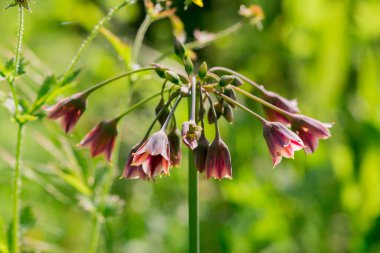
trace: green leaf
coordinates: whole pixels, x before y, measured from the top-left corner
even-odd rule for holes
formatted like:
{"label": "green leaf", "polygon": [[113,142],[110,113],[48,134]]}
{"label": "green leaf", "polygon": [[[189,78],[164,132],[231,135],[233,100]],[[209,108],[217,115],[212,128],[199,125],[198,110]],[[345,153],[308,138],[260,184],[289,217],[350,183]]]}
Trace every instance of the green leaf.
{"label": "green leaf", "polygon": [[92,193],[88,186],[77,176],[73,174],[69,174],[68,172],[64,172],[60,170],[57,170],[57,175],[67,183],[70,185],[79,192],[87,196],[90,196]]}
{"label": "green leaf", "polygon": [[36,103],[40,103],[39,102],[41,99],[42,98],[51,91],[52,87],[53,87],[57,84],[57,80],[55,76],[48,76],[44,81],[42,85],[41,85],[37,95]]}
{"label": "green leaf", "polygon": [[127,68],[130,68],[131,60],[131,46],[125,42],[124,42],[106,28],[102,27],[100,31],[113,47],[119,56],[124,62]]}
{"label": "green leaf", "polygon": [[75,70],[70,73],[60,82],[59,87],[62,87],[72,83],[78,76],[81,71],[82,70],[79,69]]}

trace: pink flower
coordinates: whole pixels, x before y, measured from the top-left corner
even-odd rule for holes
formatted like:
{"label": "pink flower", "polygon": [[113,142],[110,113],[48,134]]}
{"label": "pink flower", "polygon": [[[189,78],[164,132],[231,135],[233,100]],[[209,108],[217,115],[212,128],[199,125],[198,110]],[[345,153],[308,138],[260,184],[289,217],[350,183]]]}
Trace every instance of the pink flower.
{"label": "pink flower", "polygon": [[128,155],[127,161],[123,172],[122,178],[131,179],[137,179],[139,178],[144,180],[148,179],[148,177],[143,170],[142,165],[140,165],[136,166],[132,165],[133,158],[133,154],[138,150],[141,145],[141,143],[138,143],[132,148]]}
{"label": "pink flower", "polygon": [[165,130],[160,130],[152,135],[148,140],[144,142],[140,148],[133,154],[133,158],[132,165],[137,166],[142,165],[143,170],[148,177],[153,178],[160,174],[169,174],[170,158],[170,150],[169,141],[167,136],[164,131]]}
{"label": "pink flower", "polygon": [[117,134],[117,120],[113,120],[109,121],[103,121],[96,125],[83,139],[78,145],[84,147],[89,147],[91,151],[91,156],[94,157],[99,155],[103,153],[105,158],[110,162]]}
{"label": "pink flower", "polygon": [[294,151],[301,150],[304,146],[302,140],[294,133],[281,123],[275,122],[268,122],[264,124],[263,133],[265,139],[272,157],[272,159],[274,166],[278,165],[281,161],[282,157],[283,156],[287,158],[294,158]]}
{"label": "pink flower", "polygon": [[329,129],[334,125],[331,123],[323,123],[319,121],[309,117],[302,115],[294,115],[291,120],[292,128],[299,136],[305,144],[305,148],[304,149],[307,154],[310,154],[314,152],[318,146],[319,139],[326,139],[332,136],[331,135]]}
{"label": "pink flower", "polygon": [[[261,91],[262,90],[264,97],[265,100],[273,105],[278,107],[288,112],[293,113],[297,113],[300,111],[298,107],[297,102],[296,100],[289,100],[273,92],[267,91],[262,87]],[[265,114],[269,120],[269,121],[278,122],[282,123],[286,125],[289,125],[289,121],[286,117],[275,111],[269,108],[264,106],[263,108]]]}
{"label": "pink flower", "polygon": [[65,132],[67,133],[71,132],[77,122],[86,109],[86,101],[87,95],[83,93],[78,93],[60,101],[55,105],[45,108],[48,114],[47,117],[50,119],[57,119],[62,118],[61,121],[62,126]]}
{"label": "pink flower", "polygon": [[197,169],[201,174],[205,169],[206,167],[206,163],[207,155],[209,147],[209,143],[206,138],[203,132],[202,132],[201,136],[198,141],[198,146],[193,150],[194,158],[194,162]]}
{"label": "pink flower", "polygon": [[230,154],[228,148],[221,138],[216,138],[210,146],[208,150],[205,169],[206,169],[206,178],[208,179],[212,177],[219,179],[225,178],[232,179],[232,170]]}
{"label": "pink flower", "polygon": [[201,134],[202,130],[202,128],[195,123],[196,122],[189,120],[191,121],[184,122],[182,126],[182,132],[181,130],[182,139],[185,145],[191,148],[192,150],[198,146],[198,140]]}
{"label": "pink flower", "polygon": [[182,155],[181,150],[181,135],[178,129],[179,128],[174,128],[169,132],[168,137],[170,148],[170,163],[172,167],[178,167],[180,164],[181,159]]}

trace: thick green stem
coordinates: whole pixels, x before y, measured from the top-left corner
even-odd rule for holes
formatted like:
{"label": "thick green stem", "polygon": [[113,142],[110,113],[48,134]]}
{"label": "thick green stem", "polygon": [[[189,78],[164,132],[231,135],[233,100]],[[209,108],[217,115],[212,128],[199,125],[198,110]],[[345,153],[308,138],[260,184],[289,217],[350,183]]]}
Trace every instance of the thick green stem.
{"label": "thick green stem", "polygon": [[[198,181],[198,173],[194,163],[192,150],[189,149],[188,154],[188,202],[189,224],[189,253],[200,253],[199,229],[198,203],[199,196]],[[191,97],[189,97],[189,118],[191,113]]]}
{"label": "thick green stem", "polygon": [[69,74],[73,71],[74,68],[81,56],[84,51],[97,35],[102,27],[114,16],[116,12],[129,3],[131,1],[124,1],[123,3],[109,10],[108,14],[102,19],[99,22],[93,29],[90,34],[83,42],[72,59],[69,65],[66,69],[66,70],[62,76],[59,81],[65,80]]}
{"label": "thick green stem", "polygon": [[17,141],[14,172],[13,179],[13,191],[12,189],[13,199],[12,206],[13,210],[12,233],[12,253],[19,253],[20,229],[20,205],[21,199],[20,199],[22,183],[21,178],[21,156],[23,140],[24,126],[23,124],[19,124],[18,128]]}

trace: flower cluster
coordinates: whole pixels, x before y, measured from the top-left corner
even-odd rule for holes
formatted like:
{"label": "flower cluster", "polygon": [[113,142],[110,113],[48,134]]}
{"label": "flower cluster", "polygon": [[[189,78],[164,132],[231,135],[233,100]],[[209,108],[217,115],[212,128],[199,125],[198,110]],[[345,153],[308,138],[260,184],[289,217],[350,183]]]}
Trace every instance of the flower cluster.
{"label": "flower cluster", "polygon": [[[175,40],[175,52],[182,60],[186,74],[175,72],[160,65],[155,64],[143,70],[153,70],[164,80],[161,92],[151,97],[161,96],[159,102],[155,109],[156,115],[144,138],[129,151],[122,178],[152,180],[156,177],[170,174],[170,168],[179,166],[181,161],[181,142],[193,152],[194,164],[199,173],[204,173],[206,178],[226,179],[232,179],[232,165],[229,149],[221,137],[218,124],[220,119],[224,118],[229,122],[233,122],[233,116],[235,108],[240,108],[257,118],[263,127],[263,135],[268,147],[274,166],[278,165],[283,157],[288,158],[294,158],[294,152],[303,149],[308,155],[316,150],[319,140],[329,138],[332,124],[325,123],[301,114],[296,101],[287,99],[273,92],[267,90],[246,77],[232,70],[222,67],[215,67],[208,69],[207,64],[203,63],[196,74],[193,64],[183,44]],[[112,153],[117,135],[117,124],[130,110],[111,120],[100,122],[86,135],[79,145],[90,148],[92,156],[104,155],[107,160],[111,161]],[[85,110],[87,96],[105,83],[102,83],[83,92],[74,95],[59,102],[54,106],[47,108],[48,118],[55,119],[62,118],[62,124],[66,133],[71,131]],[[188,121],[182,123],[181,132],[177,127],[175,112],[178,105],[187,96],[191,108]],[[258,114],[237,101],[236,92],[244,95],[262,105],[265,117]],[[215,124],[215,135],[211,145],[205,136],[204,119],[207,115],[208,124]],[[253,95],[239,87],[245,83],[251,85],[259,92],[260,96]],[[157,120],[162,127],[157,132],[150,134]],[[164,95],[169,91],[168,97]]]}

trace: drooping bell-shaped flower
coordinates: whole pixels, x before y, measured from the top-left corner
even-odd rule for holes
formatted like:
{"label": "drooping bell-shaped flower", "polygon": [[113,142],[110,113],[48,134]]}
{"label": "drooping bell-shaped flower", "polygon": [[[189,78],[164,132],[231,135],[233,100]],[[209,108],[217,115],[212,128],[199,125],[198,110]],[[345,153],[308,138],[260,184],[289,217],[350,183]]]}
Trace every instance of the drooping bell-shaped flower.
{"label": "drooping bell-shaped flower", "polygon": [[96,125],[83,139],[79,144],[79,146],[86,147],[90,147],[91,156],[94,157],[103,154],[106,159],[110,162],[115,143],[116,137],[118,132],[117,129],[117,120],[113,120],[109,121],[103,121]]}
{"label": "drooping bell-shaped flower", "polygon": [[173,167],[178,167],[180,164],[181,159],[182,155],[181,150],[181,134],[178,128],[174,128],[169,132],[168,137],[170,148],[170,165]]}
{"label": "drooping bell-shaped flower", "polygon": [[185,145],[191,148],[192,150],[198,146],[198,140],[201,135],[202,129],[201,127],[197,125],[194,121],[190,120],[191,121],[184,122],[182,126],[182,132],[181,130],[182,139]]}
{"label": "drooping bell-shaped flower", "polygon": [[232,172],[231,159],[229,150],[227,146],[220,137],[216,137],[215,139],[209,147],[207,154],[205,169],[206,171],[206,178],[208,179],[212,177],[217,179],[221,179],[225,178],[232,179]]}
{"label": "drooping bell-shaped flower", "polygon": [[263,134],[268,146],[272,159],[274,166],[278,165],[281,161],[282,157],[290,158],[294,158],[294,151],[300,150],[304,148],[304,145],[302,141],[299,136],[290,130],[282,124],[278,122],[264,122]]}
{"label": "drooping bell-shaped flower", "polygon": [[334,125],[331,123],[323,123],[315,119],[302,115],[294,115],[291,120],[292,128],[298,135],[302,140],[305,145],[304,151],[308,154],[310,154],[314,152],[318,146],[319,139],[326,139],[332,136],[331,135],[329,129]]}
{"label": "drooping bell-shaped flower", "polygon": [[[263,96],[264,100],[265,100],[273,105],[291,113],[297,113],[300,111],[298,107],[297,102],[294,98],[294,100],[290,100],[283,97],[273,92],[272,92],[265,90],[262,86],[261,91],[263,92]],[[286,117],[279,113],[269,108],[264,106],[263,109],[265,114],[269,120],[269,121],[278,122],[282,123],[286,125],[289,125],[289,121]]]}
{"label": "drooping bell-shaped flower", "polygon": [[207,155],[209,147],[209,143],[205,136],[203,130],[202,133],[198,141],[198,145],[193,151],[194,163],[198,171],[199,171],[201,174],[204,170],[205,172]]}
{"label": "drooping bell-shaped flower", "polygon": [[65,132],[67,133],[71,132],[75,125],[78,121],[84,112],[86,108],[86,104],[87,94],[82,93],[78,93],[71,96],[60,101],[56,104],[52,106],[45,108],[47,114],[47,118],[52,119],[57,119],[62,118],[61,121],[62,126]]}
{"label": "drooping bell-shaped flower", "polygon": [[143,170],[149,178],[153,178],[160,174],[169,174],[170,158],[170,147],[168,138],[163,129],[152,135],[148,140],[144,142],[138,150],[133,154],[133,158],[132,165],[137,166],[142,165]]}
{"label": "drooping bell-shaped flower", "polygon": [[141,145],[141,143],[138,143],[132,148],[128,155],[127,159],[122,176],[122,178],[131,179],[141,179],[146,180],[149,178],[148,177],[145,173],[142,167],[142,165],[136,165],[138,166],[132,165],[133,159],[133,154],[138,150]]}

